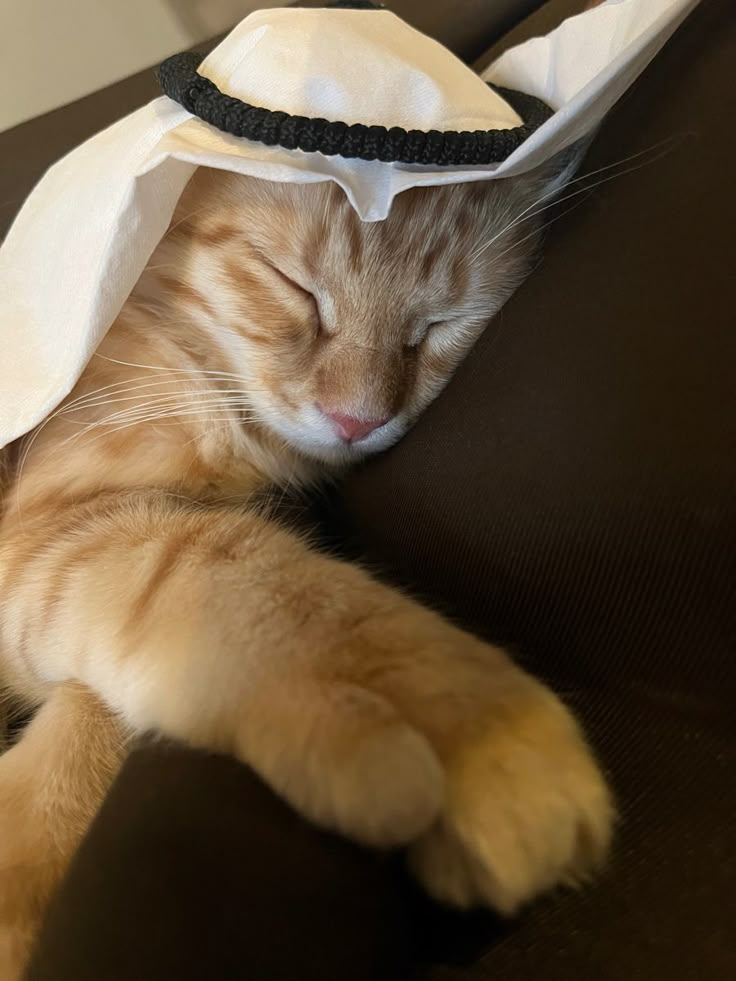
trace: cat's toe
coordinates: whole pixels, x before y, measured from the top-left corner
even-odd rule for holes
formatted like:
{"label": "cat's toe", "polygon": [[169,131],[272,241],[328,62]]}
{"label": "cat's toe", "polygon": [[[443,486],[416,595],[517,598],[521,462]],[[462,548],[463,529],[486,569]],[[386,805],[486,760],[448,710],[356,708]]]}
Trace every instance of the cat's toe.
{"label": "cat's toe", "polygon": [[405,845],[427,829],[437,817],[442,804],[444,778],[440,764],[425,738],[398,719],[367,731],[356,740],[354,732],[345,737],[349,746],[332,745],[322,760],[315,761],[321,772],[311,772],[300,808],[320,824],[338,831],[359,842],[373,847],[388,848]]}
{"label": "cat's toe", "polygon": [[416,875],[433,897],[463,908],[479,905],[489,906],[508,916],[535,896],[558,885],[574,885],[585,881],[603,861],[609,846],[614,813],[610,793],[573,719],[552,696],[548,696],[524,724],[490,728],[485,736],[464,747],[448,768],[446,805],[440,820],[410,848],[410,862]]}

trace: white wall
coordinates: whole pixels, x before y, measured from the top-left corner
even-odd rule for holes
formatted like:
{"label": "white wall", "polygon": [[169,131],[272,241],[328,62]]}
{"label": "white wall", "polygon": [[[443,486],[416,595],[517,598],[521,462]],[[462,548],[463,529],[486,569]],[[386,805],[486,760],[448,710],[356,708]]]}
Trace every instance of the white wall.
{"label": "white wall", "polygon": [[252,9],[284,5],[289,0],[0,0],[0,130],[66,103],[156,63],[168,55],[196,44],[231,27]]}

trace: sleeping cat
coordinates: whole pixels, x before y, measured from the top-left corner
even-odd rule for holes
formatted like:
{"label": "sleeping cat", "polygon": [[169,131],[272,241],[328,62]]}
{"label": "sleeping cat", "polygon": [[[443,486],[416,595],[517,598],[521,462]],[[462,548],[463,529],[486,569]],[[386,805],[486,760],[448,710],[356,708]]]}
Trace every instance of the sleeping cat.
{"label": "sleeping cat", "polygon": [[317,552],[256,505],[266,487],[309,486],[399,439],[442,388],[498,308],[528,273],[547,187],[543,176],[411,190],[398,197],[387,221],[364,225],[334,184],[280,185],[200,168],[186,190],[167,234],[71,396],[38,430],[8,452],[0,538],[0,678],[12,695],[40,708],[20,741],[0,758],[0,976],[7,981],[19,974],[45,902],[125,754],[128,735],[149,729],[245,760],[302,815],[375,847],[407,846],[414,871],[432,895],[462,906],[485,903],[506,914],[551,885],[583,879],[607,852],[612,813],[608,791],[574,719],[553,694],[494,649],[350,565]]}

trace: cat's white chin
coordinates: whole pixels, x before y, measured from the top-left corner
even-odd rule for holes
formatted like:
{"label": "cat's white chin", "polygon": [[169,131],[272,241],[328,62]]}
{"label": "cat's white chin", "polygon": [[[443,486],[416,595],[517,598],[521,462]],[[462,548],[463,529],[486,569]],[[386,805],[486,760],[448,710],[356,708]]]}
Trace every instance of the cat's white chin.
{"label": "cat's white chin", "polygon": [[358,462],[368,456],[379,453],[393,445],[403,435],[403,431],[398,431],[390,435],[376,432],[361,440],[350,442],[338,439],[322,439],[310,433],[305,433],[288,439],[291,445],[301,453],[311,458],[330,465],[347,466]]}
{"label": "cat's white chin", "polygon": [[301,454],[330,466],[345,467],[358,462],[368,456],[384,451],[397,442],[404,434],[408,427],[407,421],[397,415],[388,423],[361,439],[348,442],[336,435],[324,425],[314,425],[309,422],[293,424],[282,418],[266,420],[269,427]]}

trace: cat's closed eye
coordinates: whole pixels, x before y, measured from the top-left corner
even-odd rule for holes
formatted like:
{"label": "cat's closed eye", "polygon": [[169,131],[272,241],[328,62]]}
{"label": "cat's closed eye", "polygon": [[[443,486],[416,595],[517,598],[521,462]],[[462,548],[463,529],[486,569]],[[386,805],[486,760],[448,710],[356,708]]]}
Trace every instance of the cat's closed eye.
{"label": "cat's closed eye", "polygon": [[284,285],[297,292],[302,294],[306,298],[313,300],[315,299],[313,293],[307,288],[299,283],[277,266],[270,262],[267,262],[269,269],[281,280]]}
{"label": "cat's closed eye", "polygon": [[306,302],[309,306],[309,311],[314,321],[316,337],[325,333],[319,303],[316,296],[308,287],[297,281],[290,275],[285,272],[271,261],[263,259],[264,263],[280,282],[284,286],[295,296]]}

